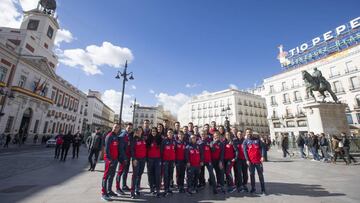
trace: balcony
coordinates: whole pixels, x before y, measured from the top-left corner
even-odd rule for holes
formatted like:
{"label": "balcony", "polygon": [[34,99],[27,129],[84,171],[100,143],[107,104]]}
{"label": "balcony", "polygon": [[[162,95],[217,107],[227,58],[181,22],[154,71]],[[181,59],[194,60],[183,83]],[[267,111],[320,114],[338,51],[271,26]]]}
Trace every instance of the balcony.
{"label": "balcony", "polygon": [[360,102],[357,102],[359,103],[354,105],[354,109],[359,110],[360,110]]}
{"label": "balcony", "polygon": [[[345,70],[345,74],[354,73],[352,72],[357,72],[359,69],[358,70],[357,66],[354,66]],[[348,70],[349,69],[351,70]]]}
{"label": "balcony", "polygon": [[275,102],[272,102],[271,105],[273,107],[277,106],[279,105]]}
{"label": "balcony", "polygon": [[349,90],[353,92],[360,91],[360,86],[355,86],[357,87],[350,87]]}
{"label": "balcony", "polygon": [[290,119],[294,118],[294,115],[293,114],[287,114],[282,117],[286,119]]}
{"label": "balcony", "polygon": [[340,95],[338,94],[342,95],[340,94],[345,94],[345,90],[342,88],[338,90],[336,89],[335,88],[334,93]]}
{"label": "balcony", "polygon": [[298,103],[303,101],[302,98],[296,98],[292,101],[295,103]]}
{"label": "balcony", "polygon": [[329,78],[335,78],[341,75],[340,73],[336,73],[335,74],[331,74],[330,73]]}
{"label": "balcony", "polygon": [[301,112],[297,114],[296,113],[295,117],[300,118],[306,117],[305,113],[303,112]]}
{"label": "balcony", "polygon": [[283,104],[291,104],[291,101],[289,100],[283,100]]}
{"label": "balcony", "polygon": [[272,117],[271,115],[271,120],[279,120],[279,117],[275,115],[273,115]]}

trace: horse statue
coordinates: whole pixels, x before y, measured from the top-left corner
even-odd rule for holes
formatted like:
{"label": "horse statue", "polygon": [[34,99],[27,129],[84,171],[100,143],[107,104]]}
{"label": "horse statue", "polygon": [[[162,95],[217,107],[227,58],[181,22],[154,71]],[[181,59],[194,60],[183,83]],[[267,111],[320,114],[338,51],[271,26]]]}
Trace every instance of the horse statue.
{"label": "horse statue", "polygon": [[305,83],[306,91],[309,94],[313,97],[315,101],[317,101],[315,95],[314,97],[313,91],[318,91],[323,97],[322,102],[324,102],[326,97],[325,92],[326,91],[330,94],[335,103],[338,103],[338,99],[334,92],[331,89],[331,85],[324,77],[323,80],[319,80],[318,78],[314,77],[306,71],[302,71],[302,77]]}

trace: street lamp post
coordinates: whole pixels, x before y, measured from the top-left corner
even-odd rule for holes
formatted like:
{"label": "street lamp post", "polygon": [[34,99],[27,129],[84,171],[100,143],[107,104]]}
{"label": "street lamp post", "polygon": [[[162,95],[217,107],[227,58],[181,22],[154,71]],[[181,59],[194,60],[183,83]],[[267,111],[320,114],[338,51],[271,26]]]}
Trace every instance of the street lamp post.
{"label": "street lamp post", "polygon": [[[125,87],[125,83],[129,80],[134,80],[133,74],[132,72],[128,73],[127,72],[127,62],[126,60],[124,71],[122,72],[118,71],[118,72],[115,78],[118,79],[124,78],[123,79],[123,83],[122,90],[121,101],[119,117],[119,123],[121,126],[122,118],[123,103]],[[130,76],[129,78],[127,77]]]}
{"label": "street lamp post", "polygon": [[222,112],[225,112],[225,119],[224,126],[226,131],[229,132],[230,132],[230,121],[228,119],[228,111],[232,110],[231,109],[229,103],[228,106],[226,108],[222,108]]}

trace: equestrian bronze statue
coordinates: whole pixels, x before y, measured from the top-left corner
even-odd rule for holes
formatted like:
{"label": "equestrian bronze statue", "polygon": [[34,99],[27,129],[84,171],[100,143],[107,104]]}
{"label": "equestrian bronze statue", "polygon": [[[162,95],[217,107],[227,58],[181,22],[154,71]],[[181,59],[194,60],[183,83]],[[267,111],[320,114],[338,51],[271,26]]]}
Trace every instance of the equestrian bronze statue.
{"label": "equestrian bronze statue", "polygon": [[331,86],[329,82],[323,77],[321,71],[317,70],[317,68],[314,68],[314,72],[313,75],[310,74],[306,71],[302,71],[302,76],[305,83],[306,90],[307,94],[312,96],[313,97],[315,101],[317,101],[315,95],[314,97],[313,91],[318,91],[323,97],[322,102],[324,102],[326,97],[325,92],[326,91],[329,93],[334,101],[334,102],[338,103],[338,99],[334,92],[331,90]]}

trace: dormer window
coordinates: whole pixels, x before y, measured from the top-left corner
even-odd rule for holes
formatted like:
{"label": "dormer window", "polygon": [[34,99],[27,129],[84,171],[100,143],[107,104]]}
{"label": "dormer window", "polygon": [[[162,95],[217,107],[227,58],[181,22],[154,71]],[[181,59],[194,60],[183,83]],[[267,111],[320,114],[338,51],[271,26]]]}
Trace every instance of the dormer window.
{"label": "dormer window", "polygon": [[27,28],[29,30],[36,31],[38,29],[39,21],[40,20],[29,20],[29,22]]}
{"label": "dormer window", "polygon": [[47,32],[47,36],[51,39],[52,39],[54,31],[54,30],[50,25]]}

